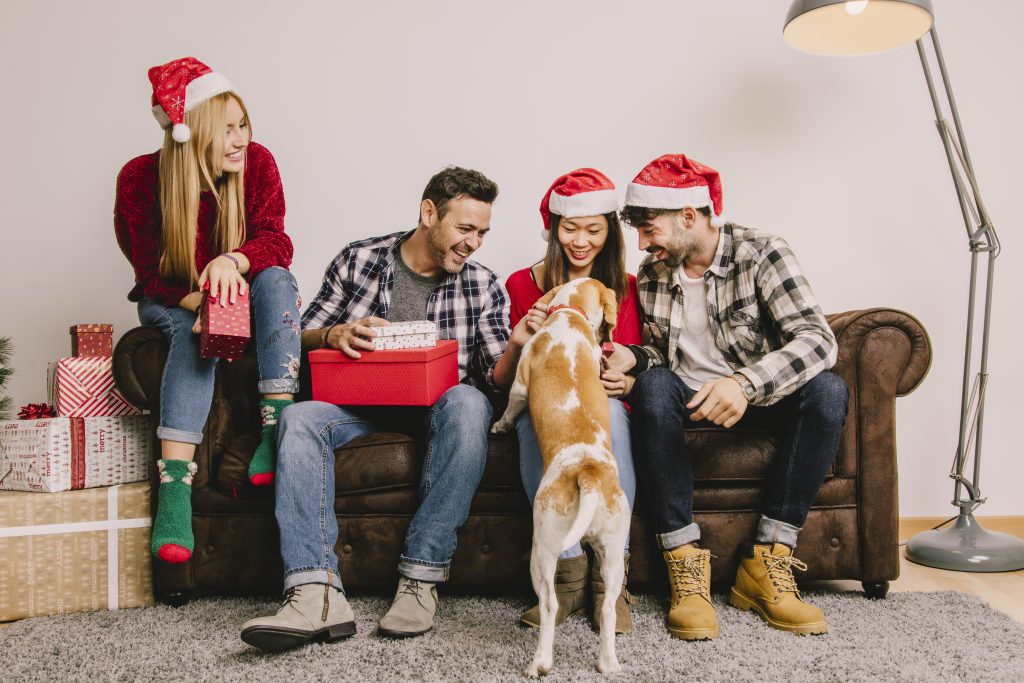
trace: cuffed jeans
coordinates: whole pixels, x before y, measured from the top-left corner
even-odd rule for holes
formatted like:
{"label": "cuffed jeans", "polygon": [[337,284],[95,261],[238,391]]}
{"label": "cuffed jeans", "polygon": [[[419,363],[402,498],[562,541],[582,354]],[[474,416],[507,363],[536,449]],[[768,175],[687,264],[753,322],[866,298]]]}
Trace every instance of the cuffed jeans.
{"label": "cuffed jeans", "polygon": [[[620,484],[632,510],[635,498],[636,480],[630,437],[630,415],[621,400],[609,398],[612,451],[616,460]],[[532,508],[543,474],[543,466],[539,445],[529,412],[525,409],[516,420],[516,430],[518,434],[520,470],[522,482]],[[561,553],[559,558],[566,559],[582,555],[584,549],[577,542],[574,546]],[[629,549],[629,539],[627,535],[625,549]]]}
{"label": "cuffed jeans", "polygon": [[[192,332],[197,314],[179,307],[166,307],[148,298],[138,301],[138,313],[141,324],[158,327],[168,340],[169,347],[160,387],[160,422],[157,431],[157,438],[199,445],[212,400],[217,359],[204,359],[199,356],[200,336]],[[260,393],[297,393],[300,357],[299,296],[295,279],[287,269],[272,267],[262,271],[253,278],[250,285],[250,301],[253,335],[258,360],[259,382],[257,388]]]}
{"label": "cuffed jeans", "polygon": [[487,456],[487,438],[492,412],[491,404],[479,390],[461,383],[445,392],[430,408],[349,408],[313,401],[286,406],[279,420],[275,512],[280,532],[285,589],[307,583],[326,583],[342,589],[335,549],[339,533],[334,509],[335,487],[335,451],[358,437],[382,431],[397,431],[427,436],[427,445],[419,487],[421,502],[408,530],[398,569],[407,578],[433,582],[446,581],[457,541],[457,533],[468,517],[471,500],[482,477]]}
{"label": "cuffed jeans", "polygon": [[[764,504],[755,539],[759,543],[779,542],[795,548],[798,534],[837,451],[841,429],[847,410],[848,391],[842,379],[830,370],[816,376],[791,395],[770,406],[749,406],[741,419],[733,428],[755,428],[773,432],[777,438],[778,450],[767,477]],[[708,421],[692,422],[686,405],[695,393],[676,374],[665,368],[654,368],[639,374],[630,396],[634,458],[640,487],[648,507],[660,547],[665,550],[700,540],[700,530],[693,520],[693,459],[702,455],[685,449],[682,437],[684,429],[713,427]]]}

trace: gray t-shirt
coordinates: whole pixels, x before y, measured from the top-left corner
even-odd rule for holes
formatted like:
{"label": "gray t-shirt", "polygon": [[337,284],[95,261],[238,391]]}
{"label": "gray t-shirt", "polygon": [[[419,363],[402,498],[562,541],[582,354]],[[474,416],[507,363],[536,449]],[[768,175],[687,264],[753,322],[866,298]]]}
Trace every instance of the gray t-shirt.
{"label": "gray t-shirt", "polygon": [[391,323],[427,319],[427,305],[431,295],[444,278],[444,274],[434,277],[425,277],[418,274],[409,268],[402,257],[400,248],[395,258],[394,283],[387,319]]}

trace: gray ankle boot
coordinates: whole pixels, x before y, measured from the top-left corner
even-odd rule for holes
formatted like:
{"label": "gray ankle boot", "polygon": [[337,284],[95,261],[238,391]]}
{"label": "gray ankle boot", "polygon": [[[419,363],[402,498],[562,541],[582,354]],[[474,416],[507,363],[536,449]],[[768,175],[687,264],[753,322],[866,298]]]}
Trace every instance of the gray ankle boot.
{"label": "gray ankle boot", "polygon": [[436,584],[401,576],[393,603],[388,612],[379,622],[378,631],[381,635],[394,638],[403,638],[421,635],[431,629],[438,602]]}
{"label": "gray ankle boot", "polygon": [[275,615],[248,620],[242,627],[241,639],[248,644],[266,651],[275,652],[299,646],[311,641],[332,642],[356,634],[356,627],[352,610],[343,592],[327,584],[312,583],[297,586],[287,589],[281,606]]}

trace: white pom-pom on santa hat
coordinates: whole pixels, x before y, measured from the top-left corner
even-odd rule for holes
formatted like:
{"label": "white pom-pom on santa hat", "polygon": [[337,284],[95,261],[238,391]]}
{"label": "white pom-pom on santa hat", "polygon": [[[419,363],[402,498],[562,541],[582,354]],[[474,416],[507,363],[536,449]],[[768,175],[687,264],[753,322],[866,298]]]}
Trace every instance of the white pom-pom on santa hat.
{"label": "white pom-pom on santa hat", "polygon": [[552,214],[567,218],[602,215],[617,211],[619,207],[614,184],[601,172],[592,168],[581,168],[570,172],[557,178],[543,197],[540,207],[543,223],[542,236],[546,242],[550,240],[550,223]]}
{"label": "white pom-pom on santa hat", "polygon": [[152,113],[163,129],[171,128],[171,138],[180,144],[190,140],[190,130],[184,123],[184,115],[200,104],[219,94],[233,90],[231,85],[224,76],[192,57],[185,57],[150,69],[148,75],[153,87],[152,102]]}
{"label": "white pom-pom on santa hat", "polygon": [[173,125],[172,130],[172,139],[180,143],[187,142],[190,138],[190,129],[183,123]]}
{"label": "white pom-pom on santa hat", "polygon": [[716,170],[681,154],[668,154],[655,159],[642,169],[627,187],[624,205],[656,209],[709,208],[711,212],[710,222],[713,227],[722,227],[725,223],[722,187],[719,174]]}

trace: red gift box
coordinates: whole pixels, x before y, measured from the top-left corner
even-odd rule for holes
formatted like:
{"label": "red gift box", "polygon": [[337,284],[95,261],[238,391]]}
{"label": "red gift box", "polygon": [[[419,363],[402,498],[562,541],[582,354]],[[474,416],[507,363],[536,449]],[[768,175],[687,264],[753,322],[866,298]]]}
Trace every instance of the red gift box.
{"label": "red gift box", "polygon": [[120,416],[141,414],[140,410],[131,404],[115,386],[112,370],[112,357],[78,357],[61,359],[48,365],[48,403],[54,407],[58,416],[65,417]]}
{"label": "red gift box", "polygon": [[221,306],[220,297],[210,296],[209,292],[205,292],[200,309],[202,331],[201,335],[200,354],[202,358],[218,358],[233,360],[242,357],[250,338],[250,309],[248,292],[244,294],[239,293],[234,304],[230,303],[225,292],[223,296],[225,305]]}
{"label": "red gift box", "polygon": [[78,324],[70,327],[72,357],[112,357],[112,324]]}
{"label": "red gift box", "polygon": [[339,405],[354,405],[430,406],[434,404],[443,393],[459,382],[458,355],[458,343],[454,340],[438,340],[436,346],[410,349],[363,352],[361,359],[352,359],[340,351],[329,349],[311,350],[309,357],[313,399]]}

